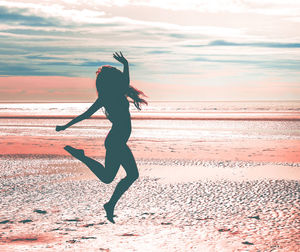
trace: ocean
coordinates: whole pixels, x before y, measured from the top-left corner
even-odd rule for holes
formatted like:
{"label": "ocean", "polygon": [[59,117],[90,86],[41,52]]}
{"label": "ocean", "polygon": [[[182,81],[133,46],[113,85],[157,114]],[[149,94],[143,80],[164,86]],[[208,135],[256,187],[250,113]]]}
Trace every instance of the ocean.
{"label": "ocean", "polygon": [[[133,130],[129,143],[138,158],[157,158],[161,155],[171,158],[175,156],[184,159],[250,160],[255,161],[294,162],[300,160],[300,101],[286,101],[274,102],[265,101],[261,102],[150,102],[139,111],[131,104],[132,126]],[[104,156],[105,152],[103,145],[104,139],[110,128],[111,124],[100,110],[90,119],[81,122],[62,132],[55,132],[55,126],[65,124],[72,118],[83,113],[92,103],[0,103],[0,132],[1,140],[0,147],[2,155],[15,154],[38,154],[67,155],[62,149],[64,145],[70,144],[87,150],[91,155]]]}
{"label": "ocean", "polygon": [[[150,118],[153,119],[236,119],[278,119],[300,119],[300,101],[253,101],[241,102],[237,101],[227,102],[222,102],[218,101],[212,102],[188,101],[187,102],[181,101],[172,101],[167,102],[149,102],[148,106],[143,106],[141,111],[138,111],[131,103],[131,113],[133,118],[140,119]],[[51,117],[68,117],[77,115],[85,111],[92,103],[0,103],[0,118],[7,117],[28,117],[32,116]],[[99,112],[93,117],[101,118],[101,111]]]}

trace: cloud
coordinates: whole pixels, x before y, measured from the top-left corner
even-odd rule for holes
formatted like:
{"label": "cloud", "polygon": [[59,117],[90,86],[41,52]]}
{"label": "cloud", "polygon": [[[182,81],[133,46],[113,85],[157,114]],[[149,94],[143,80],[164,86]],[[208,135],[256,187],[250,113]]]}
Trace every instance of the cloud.
{"label": "cloud", "polygon": [[[66,0],[44,1],[35,0],[5,1],[0,0],[0,75],[23,76],[43,76],[95,77],[95,71],[99,66],[108,64],[121,68],[122,66],[111,57],[115,50],[122,50],[129,60],[131,69],[132,80],[143,80],[147,82],[165,85],[165,95],[172,84],[192,85],[224,85],[231,82],[238,82],[245,86],[256,78],[269,75],[280,76],[290,81],[299,81],[299,61],[300,35],[293,20],[298,19],[293,13],[299,9],[297,3],[290,15],[285,11],[291,8],[292,2],[288,0],[282,4],[278,1],[235,1],[231,0],[217,1],[190,0],[184,1],[168,0],[164,1],[152,0],[130,1],[125,0],[81,1]],[[230,67],[232,75],[223,75]],[[284,15],[276,14],[282,8]]]}
{"label": "cloud", "polygon": [[[149,97],[148,101],[159,100],[226,100],[253,100],[257,99],[264,100],[270,100],[274,99],[274,93],[282,100],[289,99],[296,99],[300,94],[300,89],[296,82],[288,82],[273,78],[264,78],[259,81],[253,82],[247,82],[247,85],[240,85],[238,82],[215,86],[212,89],[211,85],[189,85],[181,83],[175,84],[174,83],[162,84],[158,82],[148,82],[136,80],[133,83],[134,86],[142,90]],[[18,76],[14,77],[0,77],[1,86],[0,87],[0,99],[3,101],[81,101],[89,102],[94,101],[97,97],[95,85],[95,79],[87,78],[52,76]]]}
{"label": "cloud", "polygon": [[[60,75],[59,71],[43,70],[40,66],[36,65],[29,65],[21,63],[14,63],[0,62],[0,76],[43,76],[56,75]],[[61,73],[61,75],[65,75],[65,73]]]}
{"label": "cloud", "polygon": [[29,55],[24,57],[27,57],[25,58],[31,59],[46,60],[53,60],[62,59],[57,57],[53,57],[38,55]]}
{"label": "cloud", "polygon": [[95,79],[74,77],[56,76],[17,76],[15,77],[0,77],[1,86],[0,87],[0,99],[3,101],[70,101],[91,101],[95,100],[96,96]]}
{"label": "cloud", "polygon": [[243,46],[258,47],[277,48],[300,48],[300,43],[289,43],[271,42],[261,42],[243,43],[238,43],[221,40],[216,40],[211,42],[206,46]]}
{"label": "cloud", "polygon": [[27,13],[26,9],[11,9],[4,7],[0,6],[0,22],[3,23],[10,23],[22,25],[35,26],[57,26],[61,23],[59,21],[53,18],[46,18],[39,16],[34,15],[26,14]]}
{"label": "cloud", "polygon": [[[299,2],[292,0],[245,0],[241,1],[229,0],[216,0],[212,1],[202,0],[163,0],[165,1],[157,0],[102,0],[100,1],[96,0],[82,1],[60,0],[56,0],[55,4],[58,11],[62,9],[72,9],[74,14],[76,10],[86,9],[91,11],[89,14],[90,16],[97,15],[97,12],[101,12],[104,7],[108,8],[111,7],[120,7],[124,8],[129,7],[135,7],[142,6],[175,11],[190,10],[195,10],[201,13],[220,13],[224,12],[233,13],[262,13],[268,15],[293,15],[297,17],[300,6]],[[48,0],[44,5],[43,1],[35,0],[28,1],[24,0],[20,0],[16,2],[12,1],[1,1],[1,3],[11,7],[25,7],[35,9],[40,9],[47,6]]]}
{"label": "cloud", "polygon": [[235,58],[227,59],[208,58],[204,57],[196,57],[191,60],[199,62],[221,63],[227,64],[227,63],[231,64],[231,63],[239,65],[241,64],[244,65],[251,65],[259,67],[263,69],[282,69],[295,71],[299,72],[299,70],[300,60],[287,60],[279,59],[275,60],[257,59],[256,60],[250,59],[246,59],[246,57],[242,57],[245,59],[233,59]]}
{"label": "cloud", "polygon": [[87,61],[83,62],[75,65],[81,66],[94,67],[96,68],[104,65],[110,65],[116,67],[120,65],[119,63],[104,61]]}
{"label": "cloud", "polygon": [[[29,64],[25,64],[21,62],[17,62],[13,63],[7,62],[0,60],[0,76],[67,76],[71,77],[75,76],[79,77],[83,75],[90,76],[94,77],[97,69],[101,66],[106,65],[110,65],[118,68],[122,70],[120,63],[112,61],[95,61],[84,59],[78,59],[75,61],[67,61],[63,59],[56,57],[51,57],[35,55],[29,55],[24,57],[34,61]],[[136,64],[132,63],[131,65],[132,67]]]}
{"label": "cloud", "polygon": [[199,47],[218,46],[238,47],[254,47],[273,48],[300,48],[300,43],[291,43],[271,42],[252,42],[244,43],[234,42],[222,40],[215,40],[205,44],[197,44],[181,45],[184,47],[188,47],[195,48]]}
{"label": "cloud", "polygon": [[[33,0],[29,2],[27,1],[21,1],[17,2],[11,1],[0,1],[0,5],[4,6],[10,9],[14,9],[14,12],[18,12],[18,13],[26,11],[33,17],[38,16],[37,18],[44,17],[48,19],[55,18],[53,19],[58,19],[65,23],[65,22],[80,23],[98,23],[98,19],[100,18],[100,24],[101,22],[101,17],[105,15],[105,13],[101,11],[96,11],[91,7],[90,9],[84,8],[78,9],[74,9],[72,6],[68,5],[63,1],[56,1],[51,4],[40,1],[35,1]],[[12,18],[22,18],[17,15]]]}
{"label": "cloud", "polygon": [[[202,0],[187,0],[183,1],[179,0],[135,0],[131,1],[121,0],[102,0],[99,4],[103,4],[113,6],[123,6],[123,7],[131,5],[134,6],[144,6],[175,11],[190,10],[196,11],[200,13],[221,13],[225,12],[232,13],[256,13],[268,15],[278,15],[283,16],[290,15],[297,16],[299,13],[300,6],[299,2],[291,0],[284,1],[278,0],[245,0],[241,1],[229,0],[216,0],[212,1]],[[94,0],[93,3],[97,3]]]}
{"label": "cloud", "polygon": [[153,54],[167,54],[171,52],[170,50],[151,50],[153,51],[149,51],[146,53]]}

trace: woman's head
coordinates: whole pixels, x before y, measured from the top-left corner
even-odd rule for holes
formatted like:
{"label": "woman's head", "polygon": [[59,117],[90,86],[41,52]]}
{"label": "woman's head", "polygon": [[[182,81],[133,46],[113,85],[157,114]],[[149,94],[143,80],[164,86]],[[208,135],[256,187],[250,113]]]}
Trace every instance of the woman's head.
{"label": "woman's head", "polygon": [[148,104],[144,99],[140,98],[140,96],[145,96],[143,92],[133,87],[126,84],[126,81],[122,72],[116,68],[108,65],[106,65],[99,68],[96,73],[97,78],[96,79],[96,88],[99,96],[101,96],[104,100],[109,102],[113,98],[121,95],[122,96],[130,97],[136,107],[136,108],[140,109],[140,103]]}
{"label": "woman's head", "polygon": [[98,95],[102,94],[106,96],[109,95],[113,95],[113,93],[117,93],[116,92],[125,94],[125,84],[125,80],[121,71],[114,67],[107,65],[106,65],[99,68],[98,69],[96,73],[97,76],[96,81],[96,86],[98,94]]}

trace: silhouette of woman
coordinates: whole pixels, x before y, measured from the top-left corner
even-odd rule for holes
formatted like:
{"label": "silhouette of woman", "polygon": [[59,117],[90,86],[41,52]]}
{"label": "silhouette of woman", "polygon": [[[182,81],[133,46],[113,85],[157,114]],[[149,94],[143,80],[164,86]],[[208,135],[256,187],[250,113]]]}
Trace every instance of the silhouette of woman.
{"label": "silhouette of woman", "polygon": [[142,95],[145,96],[144,93],[129,85],[130,81],[129,76],[129,69],[128,62],[121,52],[119,53],[114,53],[113,56],[116,60],[123,64],[123,73],[119,70],[111,66],[102,66],[97,70],[96,87],[98,94],[98,98],[87,111],[75,118],[65,125],[61,126],[56,126],[56,131],[64,130],[72,125],[89,117],[102,107],[104,107],[106,116],[112,123],[112,127],[105,140],[106,155],[105,158],[105,168],[102,164],[91,158],[86,156],[83,150],[74,148],[68,145],[63,148],[70,153],[70,154],[82,162],[103,182],[107,184],[111,183],[114,179],[121,164],[126,172],[126,177],[122,179],[117,185],[109,201],[104,204],[107,219],[114,224],[114,208],[119,199],[139,176],[139,174],[133,154],[127,144],[131,131],[131,122],[128,97],[131,98],[136,108],[140,110],[140,103],[148,104],[145,100],[139,97]]}

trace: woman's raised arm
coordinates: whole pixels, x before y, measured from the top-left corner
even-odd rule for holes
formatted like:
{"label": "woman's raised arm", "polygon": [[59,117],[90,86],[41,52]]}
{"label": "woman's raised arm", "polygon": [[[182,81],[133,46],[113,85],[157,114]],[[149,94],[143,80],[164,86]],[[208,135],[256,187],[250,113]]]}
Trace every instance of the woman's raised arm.
{"label": "woman's raised arm", "polygon": [[64,130],[76,123],[77,123],[85,119],[86,119],[90,118],[93,114],[103,106],[102,101],[98,98],[91,106],[87,111],[73,119],[68,123],[66,125],[60,126],[56,126],[56,131],[59,131]]}
{"label": "woman's raised arm", "polygon": [[114,58],[118,61],[123,64],[123,74],[124,76],[126,81],[126,85],[129,86],[130,81],[129,74],[129,65],[127,59],[123,56],[122,52],[118,53],[116,51],[113,55]]}

